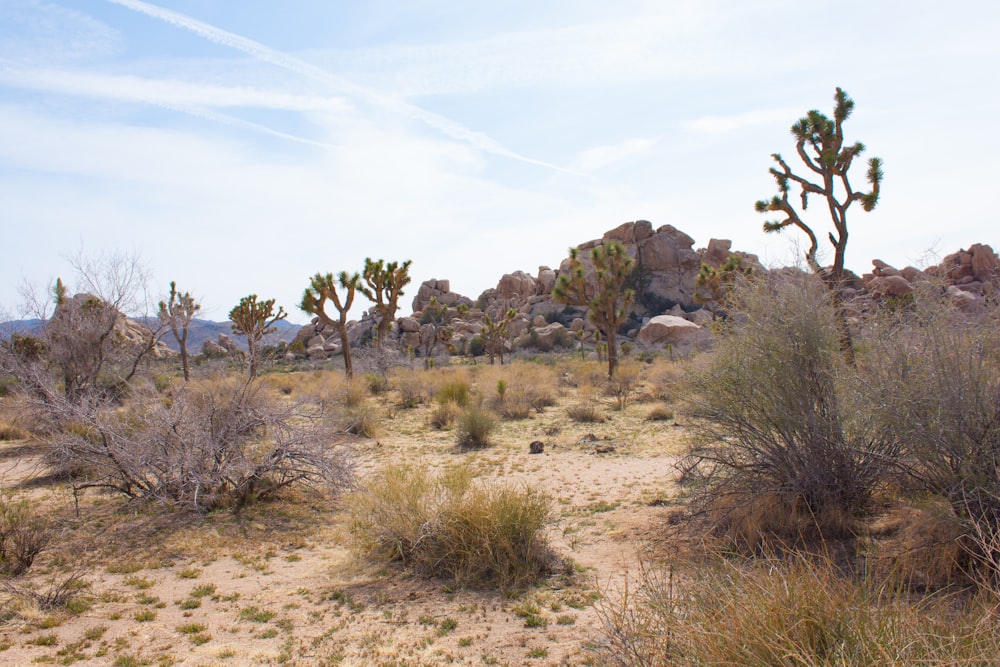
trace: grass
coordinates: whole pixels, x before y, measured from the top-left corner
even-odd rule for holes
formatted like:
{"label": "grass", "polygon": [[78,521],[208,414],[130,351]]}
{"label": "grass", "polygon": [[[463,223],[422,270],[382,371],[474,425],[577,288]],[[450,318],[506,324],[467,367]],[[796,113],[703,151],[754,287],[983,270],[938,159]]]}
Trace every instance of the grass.
{"label": "grass", "polygon": [[1000,629],[991,619],[995,603],[982,597],[963,599],[950,595],[930,594],[917,598],[905,589],[886,585],[883,579],[862,574],[857,577],[846,576],[839,566],[827,558],[798,554],[783,558],[759,558],[737,562],[720,553],[694,563],[680,563],[669,569],[643,568],[637,586],[603,602],[599,608],[612,664],[629,665],[661,664],[684,665],[735,664],[761,667],[775,664],[836,665],[991,664],[1000,649]]}
{"label": "grass", "polygon": [[542,533],[551,518],[551,501],[537,490],[509,483],[475,484],[468,467],[459,467],[437,476],[420,467],[389,466],[373,477],[365,489],[355,494],[349,501],[352,533],[359,549],[375,559],[400,562],[423,574],[446,577],[460,584],[495,586],[502,588],[517,587],[536,581],[553,566],[554,560]]}
{"label": "grass", "polygon": [[469,406],[459,416],[456,423],[457,440],[460,447],[465,448],[482,448],[490,445],[490,437],[496,427],[496,421],[491,413],[475,406]]}
{"label": "grass", "polygon": [[239,618],[244,621],[260,623],[266,623],[273,619],[278,613],[265,609],[261,609],[255,606],[250,606],[240,609]]}

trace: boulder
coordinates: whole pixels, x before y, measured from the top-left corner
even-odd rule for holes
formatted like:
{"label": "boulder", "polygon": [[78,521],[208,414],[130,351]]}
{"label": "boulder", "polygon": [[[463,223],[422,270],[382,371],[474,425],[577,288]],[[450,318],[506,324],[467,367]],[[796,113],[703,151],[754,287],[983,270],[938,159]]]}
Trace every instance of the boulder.
{"label": "boulder", "polygon": [[413,317],[402,317],[397,320],[397,324],[401,332],[408,333],[418,332],[421,326],[419,321]]}
{"label": "boulder", "polygon": [[535,345],[539,351],[551,351],[559,341],[567,336],[565,327],[561,323],[555,322],[534,330]]}
{"label": "boulder", "polygon": [[501,278],[497,286],[497,290],[502,298],[512,303],[520,303],[525,301],[529,298],[536,295],[537,287],[537,281],[525,272],[519,270],[512,273],[504,274]]}
{"label": "boulder", "polygon": [[652,318],[641,328],[637,336],[637,341],[645,345],[668,344],[677,344],[691,342],[702,336],[704,330],[698,325],[683,318],[670,315],[661,315]]}

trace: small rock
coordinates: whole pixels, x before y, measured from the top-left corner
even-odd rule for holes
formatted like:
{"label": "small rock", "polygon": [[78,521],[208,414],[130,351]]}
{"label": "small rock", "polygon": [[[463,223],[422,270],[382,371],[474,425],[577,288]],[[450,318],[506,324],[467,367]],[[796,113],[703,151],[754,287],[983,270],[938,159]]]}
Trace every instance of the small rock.
{"label": "small rock", "polygon": [[544,452],[544,442],[535,440],[537,441],[530,442],[529,449],[530,454],[540,454]]}

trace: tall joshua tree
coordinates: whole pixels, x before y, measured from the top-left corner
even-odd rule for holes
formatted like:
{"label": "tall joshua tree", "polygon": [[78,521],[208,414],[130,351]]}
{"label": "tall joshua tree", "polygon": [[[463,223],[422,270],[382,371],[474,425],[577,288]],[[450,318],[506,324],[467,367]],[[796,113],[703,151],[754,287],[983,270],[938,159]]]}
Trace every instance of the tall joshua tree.
{"label": "tall joshua tree", "polygon": [[362,275],[363,283],[358,285],[358,289],[370,300],[374,303],[380,317],[377,327],[377,334],[376,345],[381,348],[397,311],[399,297],[403,295],[402,288],[411,281],[408,271],[412,260],[407,260],[400,264],[396,262],[387,263],[381,259],[374,261],[370,258],[366,258]]}
{"label": "tall joshua tree", "polygon": [[168,300],[159,302],[158,318],[161,324],[169,327],[178,343],[181,357],[183,374],[185,382],[189,381],[189,368],[187,344],[189,325],[201,307],[188,292],[181,294],[177,290],[175,281],[170,282],[170,292]]}
{"label": "tall joshua tree", "polygon": [[[869,158],[866,176],[871,189],[866,192],[854,190],[847,175],[854,161],[866,148],[861,142],[845,145],[842,126],[854,110],[854,101],[840,87],[834,95],[835,107],[832,119],[815,110],[810,111],[790,128],[796,142],[796,153],[808,170],[806,176],[797,175],[779,153],[771,154],[777,166],[770,168],[779,192],[769,200],[756,201],[755,208],[758,213],[777,212],[786,216],[782,219],[764,222],[764,232],[779,232],[792,225],[806,234],[810,243],[805,255],[806,262],[833,293],[839,315],[841,348],[853,361],[853,344],[842,302],[842,293],[846,276],[844,265],[848,236],[847,211],[855,202],[859,202],[864,211],[871,212],[878,203],[883,175],[882,162],[878,157]],[[816,195],[825,201],[834,230],[826,235],[834,250],[833,263],[829,268],[822,267],[816,257],[819,245],[817,235],[801,216],[806,212],[810,195]],[[801,213],[790,203],[789,194],[795,186],[800,190]]]}
{"label": "tall joshua tree", "polygon": [[[324,325],[331,325],[339,332],[346,377],[349,381],[353,376],[353,372],[347,324],[347,316],[352,306],[361,278],[358,272],[350,275],[344,270],[337,275],[336,283],[331,272],[324,275],[318,273],[312,277],[310,286],[306,288],[300,306],[303,311],[317,316]],[[331,301],[338,313],[338,319],[334,320],[325,312],[325,304]],[[343,298],[338,294],[337,285],[345,292]]]}
{"label": "tall joshua tree", "polygon": [[285,318],[287,314],[280,305],[275,313],[274,308],[275,299],[259,300],[255,293],[242,298],[239,304],[230,311],[229,316],[232,323],[232,329],[235,334],[245,336],[248,343],[248,355],[250,364],[249,373],[251,378],[257,377],[258,359],[257,344],[268,334],[276,331],[275,323]]}
{"label": "tall joshua tree", "polygon": [[590,320],[606,337],[608,349],[609,377],[613,377],[618,365],[617,331],[626,319],[629,308],[635,299],[635,291],[625,287],[634,263],[624,246],[616,241],[592,247],[590,254],[593,272],[589,274],[579,255],[579,248],[571,248],[569,272],[560,274],[551,294],[556,302],[571,305],[586,306]]}

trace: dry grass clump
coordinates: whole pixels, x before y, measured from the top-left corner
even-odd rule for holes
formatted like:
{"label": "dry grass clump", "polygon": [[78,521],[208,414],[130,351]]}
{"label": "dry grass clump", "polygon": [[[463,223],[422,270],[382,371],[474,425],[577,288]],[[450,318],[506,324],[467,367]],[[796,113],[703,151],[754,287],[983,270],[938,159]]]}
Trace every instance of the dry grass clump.
{"label": "dry grass clump", "polygon": [[624,410],[635,397],[641,382],[641,364],[631,361],[626,362],[622,361],[618,366],[614,376],[605,380],[605,395],[611,398],[613,408],[619,411]]}
{"label": "dry grass clump", "polygon": [[462,408],[456,402],[451,401],[438,405],[431,414],[429,422],[432,427],[437,430],[444,430],[449,429],[454,425],[460,414],[462,414]]}
{"label": "dry grass clump", "polygon": [[586,401],[569,406],[566,409],[567,416],[572,420],[581,423],[601,423],[607,420],[607,416],[601,409],[599,405],[592,401]]}
{"label": "dry grass clump", "polygon": [[493,415],[488,411],[475,406],[469,406],[460,413],[456,421],[456,429],[459,446],[463,448],[482,448],[490,445],[490,437],[496,427],[496,421]]}
{"label": "dry grass clump", "polygon": [[359,404],[341,409],[339,420],[345,433],[370,438],[376,437],[382,430],[382,422],[380,410],[370,402],[366,400]]}
{"label": "dry grass clump", "polygon": [[604,626],[606,655],[611,665],[744,665],[749,666],[796,665],[809,666],[832,665],[885,666],[922,664],[977,665],[994,664],[1000,648],[1000,626],[993,621],[994,602],[985,598],[958,599],[953,596],[927,596],[917,599],[902,589],[887,587],[869,576],[849,577],[830,559],[796,554],[786,559],[764,558],[742,563],[720,555],[710,556],[708,562],[674,564],[671,568],[643,568],[637,586],[607,598],[598,609]]}
{"label": "dry grass clump", "polygon": [[478,381],[482,387],[494,387],[495,391],[490,399],[490,405],[498,414],[509,419],[523,419],[531,415],[555,404],[557,381],[555,372],[552,368],[528,362],[519,362],[503,367],[489,367],[479,374]]}
{"label": "dry grass clump", "polygon": [[542,533],[552,517],[550,498],[532,488],[498,481],[485,484],[475,483],[470,469],[462,466],[435,476],[423,467],[389,466],[376,475],[362,490],[349,498],[351,521],[350,528],[358,547],[369,556],[380,560],[397,561],[426,576],[444,576],[462,585],[495,586],[504,589],[518,588],[533,583],[552,569],[555,559]]}
{"label": "dry grass clump", "polygon": [[24,440],[30,438],[30,433],[14,421],[6,419],[0,419],[0,441],[11,441]]}
{"label": "dry grass clump", "polygon": [[645,417],[646,421],[672,421],[675,417],[675,411],[666,405],[661,404],[652,407]]}
{"label": "dry grass clump", "polygon": [[410,368],[396,369],[393,375],[392,382],[399,395],[399,404],[406,409],[414,408],[419,405],[424,404],[432,400],[436,392],[436,383],[432,379],[432,375],[426,371],[421,371]]}

